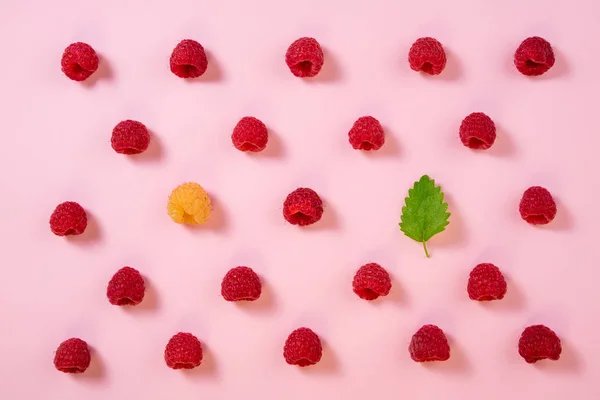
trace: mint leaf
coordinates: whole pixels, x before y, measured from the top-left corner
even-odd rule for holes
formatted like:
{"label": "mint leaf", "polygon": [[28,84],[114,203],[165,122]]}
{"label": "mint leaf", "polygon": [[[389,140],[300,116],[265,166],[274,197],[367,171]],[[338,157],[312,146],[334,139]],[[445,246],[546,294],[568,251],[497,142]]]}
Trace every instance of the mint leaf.
{"label": "mint leaf", "polygon": [[444,202],[444,195],[439,186],[435,186],[435,181],[424,175],[414,185],[408,192],[408,197],[405,198],[405,205],[402,209],[401,221],[399,225],[401,230],[405,235],[418,242],[422,242],[427,257],[430,257],[425,243],[435,235],[445,230],[445,228],[449,223],[448,219],[451,214],[447,212],[448,204]]}

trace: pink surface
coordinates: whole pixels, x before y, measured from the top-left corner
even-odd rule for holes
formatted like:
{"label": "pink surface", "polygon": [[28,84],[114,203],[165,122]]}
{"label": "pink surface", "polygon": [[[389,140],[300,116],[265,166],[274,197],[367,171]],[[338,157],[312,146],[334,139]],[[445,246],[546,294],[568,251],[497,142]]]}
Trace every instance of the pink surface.
{"label": "pink surface", "polygon": [[[434,0],[426,2],[306,0],[302,2],[266,1],[2,1],[0,8],[0,103],[2,107],[1,184],[2,287],[0,294],[0,399],[351,399],[380,398],[425,399],[597,399],[600,394],[600,305],[598,261],[598,122],[600,7],[595,0],[525,1]],[[402,235],[397,225],[407,189],[426,172],[445,190],[452,214],[450,228],[428,243],[433,258],[425,259],[421,245]],[[187,180],[200,182],[215,200],[215,212],[207,227],[193,231],[172,222],[166,214],[166,200],[172,188]],[[565,347],[560,361],[527,365],[517,354],[517,342],[522,328],[533,323],[545,323],[559,334]],[[321,224],[301,230],[284,222],[280,211],[286,194],[300,185],[312,187],[322,195],[327,207]],[[411,362],[407,349],[412,334],[424,323],[437,323],[451,337],[452,357],[447,363],[426,366]],[[294,39],[306,35],[317,37],[325,49],[325,68],[313,83],[294,78],[283,62],[284,51]],[[558,58],[552,71],[537,79],[528,79],[515,71],[511,56],[523,38],[540,34],[551,42]],[[136,309],[120,309],[108,303],[104,289],[113,272],[127,264],[140,270],[149,282],[148,298]],[[241,307],[220,298],[220,280],[230,266],[251,265],[267,282],[263,299]],[[483,305],[469,300],[465,289],[469,270],[479,262],[493,262],[505,272],[509,287],[505,300]],[[287,334],[303,324],[315,330],[326,344],[323,362],[307,370],[286,365],[281,352]],[[171,50],[183,37],[199,40],[209,52],[209,70],[201,81],[188,83],[172,75],[167,65]],[[162,350],[171,335],[181,330],[195,333],[206,346],[206,363],[190,374],[165,367]],[[558,218],[546,228],[533,228],[518,218],[518,201],[523,190],[534,183],[548,187],[558,199]],[[93,84],[70,82],[60,71],[61,52],[72,41],[88,41],[103,57]],[[424,34],[438,38],[448,50],[448,70],[435,79],[410,71],[406,58],[411,42]],[[350,290],[354,270],[367,261],[379,262],[395,277],[391,295],[372,304],[361,300]],[[149,153],[135,158],[117,154],[110,148],[110,132],[116,123],[127,118],[142,120],[154,134]],[[484,111],[497,122],[499,137],[491,151],[475,153],[463,147],[458,138],[459,123],[471,111]],[[82,377],[57,373],[51,362],[58,343],[73,335],[87,340],[94,350],[92,367]],[[64,200],[79,201],[92,218],[85,236],[71,240],[57,237],[49,231],[48,218],[54,207]],[[247,155],[234,150],[229,137],[237,120],[247,114],[264,120],[272,137],[265,154]],[[346,134],[356,118],[369,113],[380,119],[387,133],[386,145],[377,154],[364,154],[349,147]]]}

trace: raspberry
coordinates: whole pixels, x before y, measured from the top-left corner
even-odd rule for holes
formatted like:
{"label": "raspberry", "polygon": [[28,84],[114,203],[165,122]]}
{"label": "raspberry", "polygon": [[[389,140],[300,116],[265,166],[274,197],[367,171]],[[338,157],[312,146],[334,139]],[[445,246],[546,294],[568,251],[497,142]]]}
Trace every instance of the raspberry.
{"label": "raspberry", "polygon": [[192,369],[199,366],[201,364],[203,357],[203,351],[201,343],[196,336],[190,333],[179,332],[170,339],[165,348],[164,356],[167,366],[173,369]]}
{"label": "raspberry", "polygon": [[411,69],[415,71],[420,71],[432,75],[439,75],[444,69],[447,61],[445,52],[441,43],[436,39],[429,37],[424,37],[416,40],[410,48],[408,58]]}
{"label": "raspberry", "polygon": [[519,354],[524,358],[527,363],[534,363],[539,360],[545,359],[558,360],[560,357],[562,350],[561,342],[556,333],[549,328],[543,325],[534,325],[528,327],[523,331],[519,340]]}
{"label": "raspberry", "polygon": [[202,45],[196,41],[188,39],[186,39],[178,43],[174,49],[170,58],[170,68],[173,74],[181,78],[196,78],[201,76],[207,71],[208,61],[205,51]]}
{"label": "raspberry", "polygon": [[284,357],[287,363],[291,365],[297,365],[301,367],[304,367],[318,363],[321,359],[322,355],[322,347],[321,342],[317,334],[310,329],[305,327],[302,327],[295,330],[290,334],[285,342],[283,352]]}
{"label": "raspberry", "polygon": [[348,134],[350,143],[354,149],[366,150],[367,151],[380,149],[383,145],[385,141],[384,132],[380,122],[375,118],[371,116],[364,116],[355,121]]}
{"label": "raspberry", "polygon": [[182,224],[202,224],[206,223],[210,216],[211,210],[211,202],[209,196],[199,183],[189,182],[180,185],[173,190],[169,197],[167,208],[169,215],[174,222]]}
{"label": "raspberry", "polygon": [[505,296],[507,289],[507,285],[504,277],[499,268],[492,264],[488,263],[481,263],[474,268],[470,274],[467,286],[467,290],[470,299],[474,300],[483,301],[500,300]]}
{"label": "raspberry", "polygon": [[107,296],[111,304],[120,306],[125,305],[137,305],[143,300],[145,291],[145,285],[144,280],[140,273],[136,269],[126,266],[117,271],[110,280],[107,287]]}
{"label": "raspberry", "polygon": [[54,358],[54,364],[57,370],[66,373],[83,373],[89,367],[91,360],[90,352],[86,342],[78,338],[70,338],[61,343],[56,350]]}
{"label": "raspberry", "polygon": [[235,148],[241,151],[259,152],[265,149],[268,141],[268,133],[267,128],[263,122],[256,118],[252,117],[243,117],[237,124],[234,129],[232,135],[232,141]]}
{"label": "raspberry", "polygon": [[490,148],[494,144],[496,137],[496,128],[494,123],[490,117],[483,113],[479,112],[474,112],[464,118],[460,126],[459,132],[460,138],[464,146],[474,149],[485,150]]}
{"label": "raspberry", "polygon": [[529,37],[522,42],[517,49],[514,55],[514,63],[519,72],[527,76],[538,76],[543,74],[549,70],[555,63],[555,58],[553,50],[549,42],[540,37]]}
{"label": "raspberry", "polygon": [[524,193],[520,202],[519,209],[522,219],[533,225],[544,225],[550,223],[555,217],[557,213],[557,206],[550,192],[545,188],[538,186],[534,186],[527,189]]}
{"label": "raspberry", "polygon": [[261,282],[258,276],[251,268],[243,266],[238,266],[228,271],[222,281],[221,288],[221,294],[226,301],[240,301],[244,300],[249,301],[253,301],[259,298],[261,294]]}
{"label": "raspberry", "polygon": [[287,65],[294,76],[303,78],[316,76],[320,71],[324,63],[324,55],[321,47],[316,39],[308,37],[302,37],[293,42],[286,51],[285,60]]}
{"label": "raspberry", "polygon": [[80,42],[76,42],[69,45],[64,51],[61,61],[61,68],[64,74],[70,79],[76,81],[83,81],[90,77],[98,68],[99,62],[99,57],[93,48],[88,44]]}
{"label": "raspberry", "polygon": [[289,194],[286,198],[283,205],[283,216],[288,222],[294,225],[305,226],[313,224],[317,222],[321,219],[323,212],[323,206],[322,201],[318,194],[313,190],[308,188],[298,188]]}
{"label": "raspberry", "polygon": [[412,359],[417,362],[442,361],[448,360],[450,356],[450,349],[447,338],[442,330],[438,327],[434,325],[423,325],[413,336],[409,347],[409,351]]}
{"label": "raspberry", "polygon": [[147,150],[150,141],[150,137],[146,126],[140,122],[132,120],[126,120],[118,123],[114,128],[112,132],[111,143],[112,148],[118,153],[128,155],[141,153]]}
{"label": "raspberry", "polygon": [[87,216],[85,210],[77,202],[68,201],[62,203],[57,206],[51,215],[49,222],[51,230],[56,236],[78,235],[82,234],[85,230],[87,226]]}
{"label": "raspberry", "polygon": [[380,296],[384,296],[388,295],[392,285],[388,272],[377,263],[368,263],[368,264],[361,266],[354,276],[353,283],[353,291],[361,298],[367,300],[372,300],[376,299]]}

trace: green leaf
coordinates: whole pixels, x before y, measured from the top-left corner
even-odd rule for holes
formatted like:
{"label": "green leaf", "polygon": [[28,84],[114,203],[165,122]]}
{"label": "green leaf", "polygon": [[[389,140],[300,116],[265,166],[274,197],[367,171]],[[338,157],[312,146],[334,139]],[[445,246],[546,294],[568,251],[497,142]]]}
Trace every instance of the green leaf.
{"label": "green leaf", "polygon": [[449,223],[448,219],[451,214],[447,212],[448,204],[444,202],[444,195],[439,186],[435,186],[435,181],[424,175],[414,185],[408,192],[408,197],[405,198],[405,205],[402,209],[401,221],[399,225],[401,230],[405,235],[418,242],[422,242],[427,258],[429,255],[426,244],[433,236],[445,230],[445,228]]}

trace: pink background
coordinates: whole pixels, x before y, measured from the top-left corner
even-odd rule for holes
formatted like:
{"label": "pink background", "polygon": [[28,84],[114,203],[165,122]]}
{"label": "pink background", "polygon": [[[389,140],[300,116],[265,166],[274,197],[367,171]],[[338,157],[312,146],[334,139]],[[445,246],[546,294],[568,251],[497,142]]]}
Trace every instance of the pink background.
{"label": "pink background", "polygon": [[[3,136],[0,150],[2,287],[0,291],[0,397],[8,399],[362,399],[369,398],[436,399],[597,399],[600,394],[598,227],[600,222],[598,170],[599,6],[595,0],[409,1],[146,1],[2,0],[0,7],[0,97]],[[432,259],[425,259],[421,245],[404,236],[397,226],[404,197],[414,181],[427,172],[445,190],[452,214],[450,228],[429,242]],[[184,181],[197,181],[207,189],[216,205],[209,225],[190,230],[171,221],[165,211],[169,191]],[[546,323],[562,338],[564,350],[560,361],[528,365],[516,353],[520,330],[532,323]],[[325,48],[326,63],[318,79],[308,82],[292,77],[282,58],[287,47],[296,37],[315,36]],[[323,221],[304,230],[285,223],[281,215],[282,199],[297,186],[312,186],[327,203]],[[528,79],[515,71],[511,56],[522,39],[540,34],[553,44],[557,58],[555,68],[539,79]],[[437,323],[451,338],[452,356],[446,364],[422,365],[412,362],[406,349],[413,333],[424,323]],[[110,306],[105,296],[105,285],[116,270],[126,264],[141,270],[150,285],[144,302],[134,310]],[[510,287],[505,299],[490,305],[469,301],[465,288],[469,271],[479,262],[494,262],[505,272]],[[313,368],[301,369],[284,364],[281,347],[288,333],[301,325],[312,327],[325,341],[324,360]],[[235,265],[251,265],[265,280],[265,295],[254,304],[238,305],[225,302],[219,295],[223,273]],[[209,52],[209,70],[198,82],[186,82],[172,75],[167,64],[172,49],[183,37],[199,40]],[[179,331],[193,331],[206,347],[205,363],[193,372],[172,371],[164,364],[163,349],[170,336]],[[518,198],[529,185],[544,185],[557,197],[558,218],[546,228],[533,228],[518,218]],[[424,34],[439,38],[450,57],[444,74],[433,79],[410,71],[406,58],[411,42]],[[84,85],[69,80],[59,71],[62,49],[75,40],[89,42],[102,56],[100,71]],[[371,304],[352,294],[351,281],[356,268],[369,261],[380,262],[394,277],[392,294]],[[153,141],[147,154],[132,158],[114,153],[109,142],[112,128],[122,119],[139,119],[153,131]],[[462,118],[473,111],[484,111],[498,123],[498,139],[491,151],[475,153],[462,146],[457,133]],[[80,377],[58,373],[51,364],[56,345],[72,335],[85,339],[94,348],[92,367]],[[80,202],[92,216],[86,235],[71,239],[58,238],[49,231],[48,218],[54,207],[66,199]],[[261,118],[270,129],[270,142],[264,154],[250,155],[235,151],[229,139],[234,124],[245,114]],[[346,134],[355,119],[368,113],[378,118],[386,128],[386,144],[377,154],[366,154],[351,149]]]}

